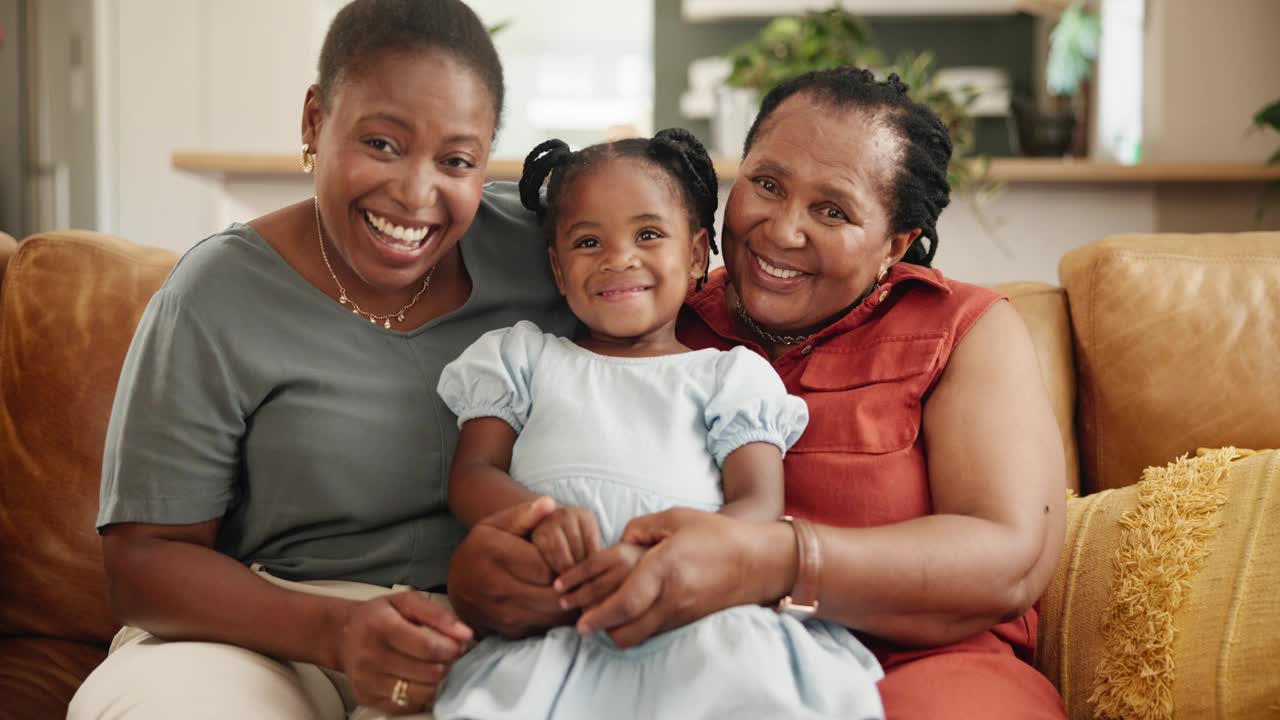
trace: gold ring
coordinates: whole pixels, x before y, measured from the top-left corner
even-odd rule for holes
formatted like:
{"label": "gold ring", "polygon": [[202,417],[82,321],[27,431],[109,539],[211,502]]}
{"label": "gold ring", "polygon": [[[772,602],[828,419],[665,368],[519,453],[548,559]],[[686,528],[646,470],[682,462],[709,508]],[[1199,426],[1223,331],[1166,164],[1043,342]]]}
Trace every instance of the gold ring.
{"label": "gold ring", "polygon": [[393,687],[391,695],[391,699],[398,707],[406,707],[411,703],[408,694],[408,682],[403,679],[398,679]]}

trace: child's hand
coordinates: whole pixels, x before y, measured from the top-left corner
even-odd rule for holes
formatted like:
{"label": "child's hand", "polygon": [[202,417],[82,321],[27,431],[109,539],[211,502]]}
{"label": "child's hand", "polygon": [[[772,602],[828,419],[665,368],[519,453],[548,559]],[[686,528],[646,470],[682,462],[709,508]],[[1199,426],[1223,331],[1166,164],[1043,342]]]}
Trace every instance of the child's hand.
{"label": "child's hand", "polygon": [[562,574],[554,583],[553,588],[562,594],[560,604],[563,609],[588,608],[607,598],[620,586],[647,550],[643,546],[627,543],[620,543],[592,555],[584,562],[578,564]]}
{"label": "child's hand", "polygon": [[561,574],[599,552],[602,545],[601,534],[594,514],[588,509],[581,507],[561,507],[550,514],[532,531],[531,540],[547,563],[557,575]]}

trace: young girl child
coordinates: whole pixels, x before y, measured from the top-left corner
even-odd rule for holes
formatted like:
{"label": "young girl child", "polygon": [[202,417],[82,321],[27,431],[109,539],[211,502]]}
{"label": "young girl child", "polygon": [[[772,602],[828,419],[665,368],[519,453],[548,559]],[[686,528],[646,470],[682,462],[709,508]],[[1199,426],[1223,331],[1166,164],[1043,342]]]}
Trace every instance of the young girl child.
{"label": "young girl child", "polygon": [[[609,561],[591,563],[598,573],[576,588],[563,588],[566,606],[590,606],[614,592],[645,550],[619,541],[631,518],[685,505],[768,521],[775,521],[783,509],[783,454],[802,433],[808,418],[804,401],[788,395],[768,361],[746,349],[691,351],[676,340],[675,321],[691,281],[706,277],[718,185],[710,159],[696,139],[682,130],[665,130],[650,140],[635,139],[597,145],[575,153],[559,140],[542,144],[528,156],[520,186],[523,203],[543,218],[556,283],[585,329],[576,340],[545,334],[528,321],[486,334],[444,370],[437,389],[459,419],[461,430],[450,476],[449,505],[468,527],[494,512],[548,494],[560,505],[531,535],[550,568],[561,574],[599,552]],[[874,683],[883,675],[873,656],[843,627],[751,606],[729,609],[624,650],[602,633],[582,637],[569,625],[520,642],[490,636],[453,665],[434,708],[437,719],[560,718],[879,718],[884,715]],[[545,206],[540,191],[550,174]]]}

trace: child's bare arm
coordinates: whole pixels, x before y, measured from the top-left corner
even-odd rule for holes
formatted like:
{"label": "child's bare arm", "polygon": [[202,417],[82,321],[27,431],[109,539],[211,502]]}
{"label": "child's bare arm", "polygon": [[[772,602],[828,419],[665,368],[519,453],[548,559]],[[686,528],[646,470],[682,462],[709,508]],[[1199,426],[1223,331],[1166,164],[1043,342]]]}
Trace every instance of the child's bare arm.
{"label": "child's bare arm", "polygon": [[[499,418],[486,417],[465,421],[460,433],[450,472],[448,499],[451,510],[468,528],[494,513],[540,497],[518,483],[509,474],[510,465],[516,434],[509,424]],[[546,517],[531,534],[530,538],[550,567],[559,574],[600,549],[601,545],[600,533],[594,516],[589,509],[574,507],[561,507]]]}
{"label": "child's bare arm", "polygon": [[465,422],[461,428],[450,471],[448,493],[448,503],[455,516],[469,528],[495,512],[536,499],[538,495],[524,488],[509,475],[512,453],[517,433],[507,421],[494,417],[480,417]]}
{"label": "child's bare arm", "polygon": [[719,513],[743,519],[765,521],[775,520],[783,513],[784,501],[784,477],[781,451],[774,445],[766,442],[752,442],[737,448],[726,457],[722,467],[722,478],[725,503]]}

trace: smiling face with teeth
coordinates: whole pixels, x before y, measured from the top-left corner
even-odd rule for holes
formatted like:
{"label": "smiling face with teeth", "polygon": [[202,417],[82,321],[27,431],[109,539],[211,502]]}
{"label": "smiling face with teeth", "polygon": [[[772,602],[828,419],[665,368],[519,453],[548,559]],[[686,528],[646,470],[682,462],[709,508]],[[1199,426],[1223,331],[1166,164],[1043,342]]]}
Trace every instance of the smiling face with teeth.
{"label": "smiling face with teeth", "polygon": [[807,334],[832,322],[866,293],[880,271],[902,258],[920,230],[893,233],[886,189],[899,161],[900,144],[890,128],[859,110],[836,110],[809,96],[800,93],[784,101],[771,115],[743,160],[725,208],[723,240],[726,267],[732,289],[754,321],[780,334]]}
{"label": "smiling face with teeth", "polygon": [[471,223],[478,208],[496,120],[491,93],[474,71],[445,52],[431,50],[411,53],[385,53],[371,57],[336,86],[330,98],[322,98],[315,86],[309,91],[304,112],[303,139],[316,153],[315,186],[333,270],[362,305],[387,313],[406,302],[420,287],[425,274],[439,263],[443,269],[433,277],[433,289],[457,280],[462,268],[456,253],[456,243]]}
{"label": "smiling face with teeth", "polygon": [[590,329],[591,339],[583,345],[600,352],[623,354],[661,354],[686,350],[675,338],[675,321],[692,280],[702,276],[707,257],[707,232],[690,228],[690,214],[674,180],[648,160],[617,156],[579,173],[562,189],[557,207],[554,240],[549,253],[556,282],[574,314]]}

